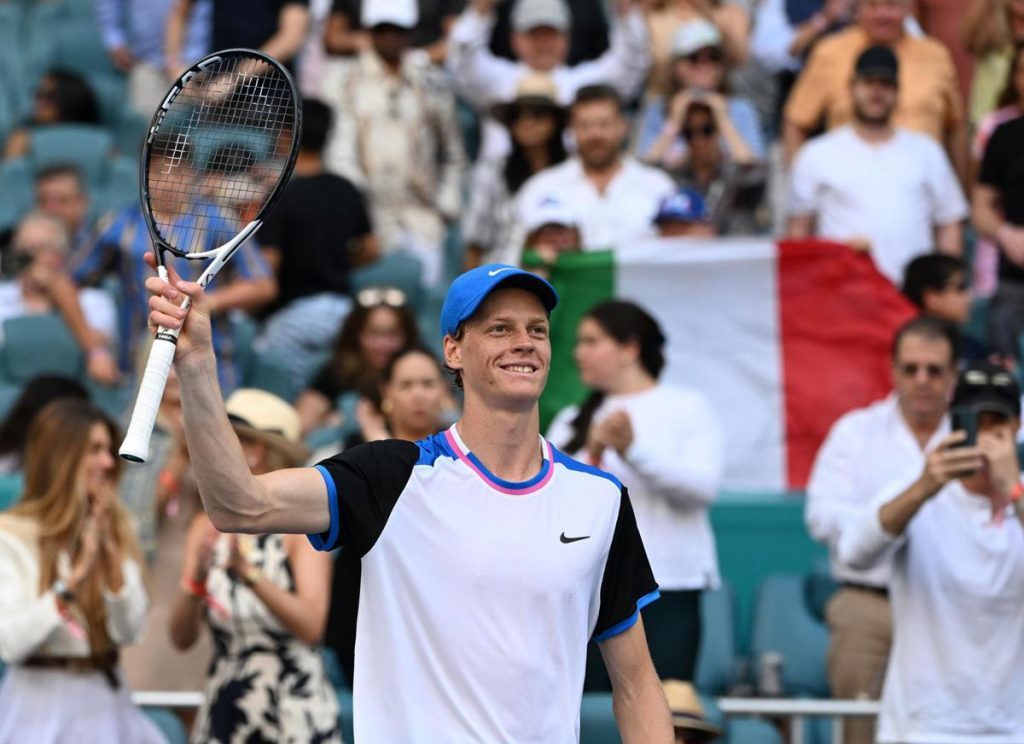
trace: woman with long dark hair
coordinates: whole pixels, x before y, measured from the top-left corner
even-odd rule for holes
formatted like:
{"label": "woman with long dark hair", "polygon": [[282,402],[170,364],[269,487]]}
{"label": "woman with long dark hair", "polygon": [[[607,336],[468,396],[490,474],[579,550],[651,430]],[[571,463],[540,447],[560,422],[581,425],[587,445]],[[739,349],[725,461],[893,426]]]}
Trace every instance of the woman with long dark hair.
{"label": "woman with long dark hair", "polygon": [[506,157],[495,159],[481,159],[473,169],[469,198],[462,226],[462,237],[466,247],[465,265],[467,270],[486,263],[519,264],[523,236],[516,231],[517,219],[514,207],[514,198],[526,181],[540,171],[560,163],[567,157],[563,139],[566,120],[565,109],[557,103],[557,89],[547,76],[526,76],[519,85],[515,99],[493,109],[494,118],[509,129],[512,150]]}
{"label": "woman with long dark hair", "polygon": [[559,447],[615,475],[629,490],[637,522],[663,599],[644,608],[644,622],[653,659],[660,677],[693,680],[701,631],[699,607],[700,591],[718,586],[719,576],[714,539],[707,511],[717,494],[723,469],[724,450],[721,429],[707,401],[697,391],[658,381],[665,365],[665,337],[656,320],[638,305],[614,300],[597,305],[586,314],[578,327],[575,358],[582,379],[591,391],[581,406],[562,410],[550,427],[546,438]]}
{"label": "woman with long dark hair", "polygon": [[34,92],[32,109],[27,122],[10,134],[4,148],[4,158],[24,156],[29,150],[29,129],[54,124],[100,124],[100,111],[96,96],[84,78],[72,72],[58,69],[45,73]]}
{"label": "woman with long dark hair", "polygon": [[0,474],[13,474],[21,471],[24,455],[24,451],[31,425],[38,413],[47,405],[60,398],[71,397],[87,401],[89,397],[88,391],[74,379],[58,375],[41,375],[30,380],[17,398],[0,426]]}
{"label": "woman with long dark hair", "polygon": [[320,426],[329,425],[338,397],[344,393],[353,392],[372,396],[376,390],[380,374],[396,352],[405,346],[419,342],[419,334],[416,318],[403,291],[393,288],[367,288],[356,294],[354,308],[345,319],[329,359],[315,376],[308,388],[299,395],[296,404],[304,435]]}
{"label": "woman with long dark hair", "polygon": [[157,730],[132,703],[118,664],[118,647],[133,642],[141,631],[148,603],[141,573],[142,560],[129,516],[116,497],[120,462],[115,450],[122,437],[107,416],[82,399],[63,398],[45,407],[32,423],[25,453],[25,486],[20,502],[0,517],[0,656],[9,666],[0,685],[0,741],[65,742],[82,735],[89,740],[129,744],[164,741]]}

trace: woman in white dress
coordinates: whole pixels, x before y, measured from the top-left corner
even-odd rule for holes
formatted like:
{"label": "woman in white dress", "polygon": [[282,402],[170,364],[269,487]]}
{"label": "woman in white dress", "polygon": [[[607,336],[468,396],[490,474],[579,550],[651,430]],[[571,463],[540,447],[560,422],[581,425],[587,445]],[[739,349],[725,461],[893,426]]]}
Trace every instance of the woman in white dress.
{"label": "woman in white dress", "polygon": [[0,687],[0,741],[45,744],[83,740],[133,744],[165,741],[156,728],[132,702],[118,666],[118,647],[133,642],[142,630],[147,604],[138,545],[126,511],[117,499],[118,460],[114,448],[121,439],[114,424],[101,412],[84,400],[64,398],[47,405],[31,424],[24,459],[25,488],[18,504],[0,516],[0,659],[9,664]]}
{"label": "woman in white dress", "polygon": [[[722,475],[724,451],[721,429],[709,403],[698,391],[658,381],[665,363],[663,333],[655,319],[634,303],[613,301],[594,306],[578,325],[575,358],[582,380],[592,391],[581,406],[562,410],[552,423],[546,436],[553,444],[615,475],[628,489],[638,525],[662,598],[644,609],[644,622],[651,654],[660,677],[693,681],[701,631],[699,603],[700,592],[719,585],[718,562],[707,509],[716,497]],[[610,688],[599,665],[588,663],[587,689]]]}

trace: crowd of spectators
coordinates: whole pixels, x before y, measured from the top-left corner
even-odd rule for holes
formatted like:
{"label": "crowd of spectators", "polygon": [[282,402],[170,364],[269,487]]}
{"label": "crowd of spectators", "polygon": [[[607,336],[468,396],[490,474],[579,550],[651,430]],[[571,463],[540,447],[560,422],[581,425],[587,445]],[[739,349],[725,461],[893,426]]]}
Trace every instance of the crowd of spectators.
{"label": "crowd of spectators", "polygon": [[[114,173],[137,158],[143,127],[174,78],[206,51],[256,47],[286,63],[303,91],[304,125],[294,175],[261,232],[242,247],[209,289],[220,382],[250,467],[259,474],[307,462],[310,456],[389,437],[417,440],[454,422],[459,406],[431,346],[436,301],[456,272],[494,262],[552,268],[562,253],[614,250],[661,237],[664,251],[713,250],[720,238],[829,240],[861,252],[921,313],[893,341],[891,396],[839,418],[821,448],[807,487],[807,531],[829,548],[838,589],[828,604],[829,680],[835,697],[886,697],[881,741],[967,731],[957,742],[982,742],[984,716],[907,719],[908,705],[943,707],[945,688],[920,701],[908,663],[926,653],[923,640],[898,642],[900,627],[941,612],[929,640],[945,644],[968,603],[991,637],[1014,630],[995,593],[1024,574],[1024,544],[1017,519],[1002,520],[1021,477],[1010,447],[1021,415],[1015,381],[1024,334],[1024,3],[1020,0],[509,0],[49,0],[0,2],[30,16],[41,6],[84,9],[95,35],[78,41],[106,56],[107,71],[45,58],[31,75],[11,75],[0,52],[0,188],[0,346],[6,321],[29,315],[57,314],[81,349],[89,389],[62,378],[41,378],[24,389],[0,429],[0,472],[25,475],[21,504],[0,522],[0,610],[21,602],[18,618],[0,621],[0,655],[19,671],[0,691],[0,734],[39,724],[39,710],[11,707],[53,658],[78,657],[101,677],[143,679],[152,655],[117,652],[137,635],[145,602],[140,570],[146,563],[169,594],[151,597],[150,615],[165,618],[174,648],[192,648],[208,624],[215,658],[205,677],[182,674],[184,688],[208,690],[195,735],[225,741],[247,736],[336,740],[337,709],[314,646],[325,633],[349,680],[359,560],[328,561],[289,535],[237,540],[214,534],[191,481],[173,375],[159,413],[150,464],[124,471],[96,453],[116,446],[114,422],[80,400],[99,388],[132,389],[148,348],[146,262],[151,237],[133,191],[119,192]],[[662,678],[693,681],[701,631],[699,597],[721,580],[708,510],[722,485],[724,434],[716,412],[700,393],[661,382],[666,334],[644,306],[614,300],[588,310],[577,330],[574,358],[589,397],[556,416],[547,433],[553,444],[611,472],[628,485],[663,599],[644,611],[686,629],[684,641],[652,635],[651,650]],[[925,565],[957,524],[981,525],[971,493],[986,495],[1007,564],[984,592],[958,574],[951,560]],[[968,448],[952,447],[949,400],[982,416]],[[115,683],[83,692],[147,737]],[[217,204],[208,216],[210,248],[236,233],[236,205]],[[954,544],[966,566],[993,571],[975,533]],[[991,690],[991,714],[1010,736],[1024,733],[997,690]],[[283,373],[273,395],[255,389],[253,356]],[[848,721],[845,742],[874,742],[873,721]],[[976,679],[970,643],[959,643],[954,656],[965,679]],[[105,145],[47,151],[54,134]],[[150,167],[151,207],[161,211],[160,164]],[[955,587],[940,602],[916,586],[944,581]],[[62,458],[43,449],[61,435],[77,440]],[[979,467],[964,451],[985,461],[985,478],[960,476]],[[272,649],[267,662],[246,655],[260,643]],[[182,261],[175,268],[188,278],[203,267]],[[79,501],[58,505],[58,486]],[[279,681],[299,677],[281,700]],[[588,671],[588,690],[606,685]]]}

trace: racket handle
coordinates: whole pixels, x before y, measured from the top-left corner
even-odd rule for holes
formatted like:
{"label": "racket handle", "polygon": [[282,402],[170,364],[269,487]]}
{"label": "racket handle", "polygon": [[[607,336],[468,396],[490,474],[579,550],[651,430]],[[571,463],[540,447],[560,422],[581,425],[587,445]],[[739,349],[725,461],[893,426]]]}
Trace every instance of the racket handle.
{"label": "racket handle", "polygon": [[119,450],[119,454],[123,459],[134,462],[143,463],[148,459],[150,440],[154,427],[160,403],[174,356],[176,346],[175,342],[167,339],[168,331],[161,329],[152,345],[131,418],[124,440]]}

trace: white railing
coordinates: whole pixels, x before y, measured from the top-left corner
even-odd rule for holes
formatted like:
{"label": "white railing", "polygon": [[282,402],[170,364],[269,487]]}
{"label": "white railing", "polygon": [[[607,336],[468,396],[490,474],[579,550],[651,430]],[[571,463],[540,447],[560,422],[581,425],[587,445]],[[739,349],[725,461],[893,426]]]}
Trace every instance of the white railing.
{"label": "white railing", "polygon": [[[716,700],[718,707],[725,716],[753,715],[774,718],[786,718],[791,721],[789,744],[804,744],[804,722],[810,718],[833,718],[837,724],[846,717],[874,717],[879,713],[879,701],[866,700],[802,699],[780,698],[743,698],[723,697]],[[133,693],[132,698],[136,704],[143,707],[198,708],[203,700],[203,693],[190,691],[142,691]],[[835,725],[833,744],[842,744],[842,727]]]}

